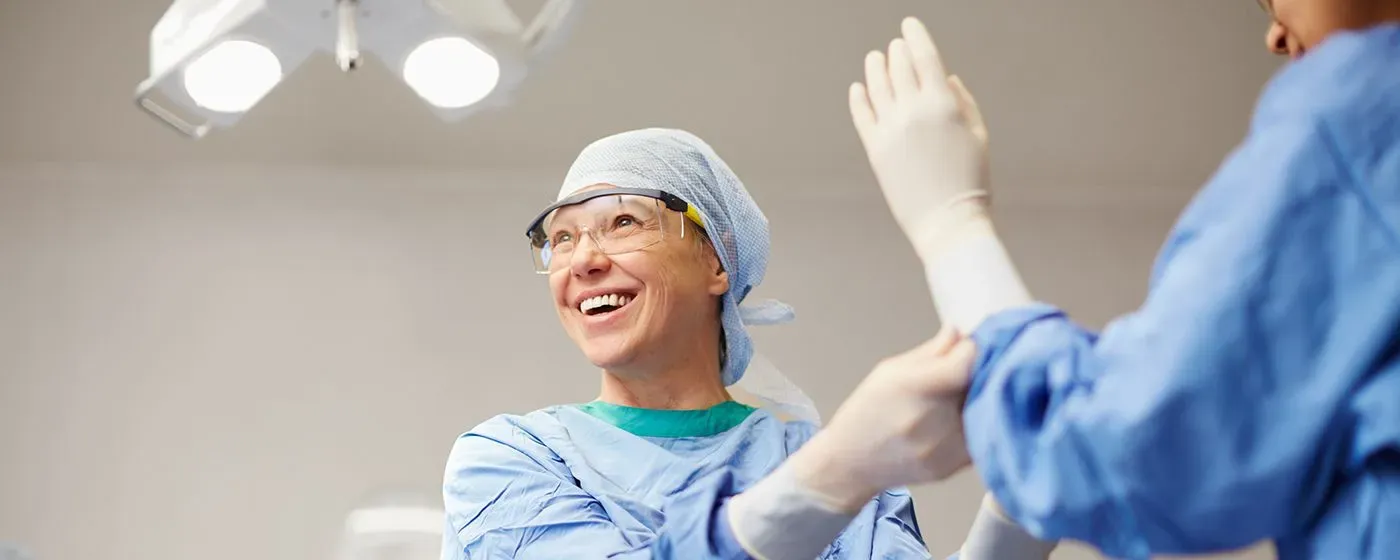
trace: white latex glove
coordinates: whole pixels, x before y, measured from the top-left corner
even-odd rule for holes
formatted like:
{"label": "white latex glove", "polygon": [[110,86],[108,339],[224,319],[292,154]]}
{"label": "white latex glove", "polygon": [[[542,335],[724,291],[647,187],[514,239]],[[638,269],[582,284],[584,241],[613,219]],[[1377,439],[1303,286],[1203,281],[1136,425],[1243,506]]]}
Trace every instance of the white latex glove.
{"label": "white latex glove", "polygon": [[931,292],[942,320],[964,332],[973,332],[985,318],[997,312],[1030,303],[1031,298],[994,229],[987,213],[988,169],[986,126],[974,100],[957,77],[948,77],[927,29],[914,17],[903,20],[903,37],[891,41],[888,56],[875,51],[865,58],[867,84],[853,84],[849,92],[852,118],[890,208],[924,263]]}
{"label": "white latex glove", "polygon": [[[810,488],[830,499],[835,506],[856,509],[884,489],[942,480],[970,464],[963,436],[961,413],[970,379],[969,371],[976,352],[972,342],[946,327],[935,337],[909,351],[882,361],[852,393],[822,430],[791,459],[797,478]],[[820,459],[798,458],[803,453]]]}
{"label": "white latex glove", "polygon": [[807,560],[821,553],[871,499],[885,489],[940,480],[971,464],[963,438],[961,411],[969,381],[969,369],[976,352],[972,343],[946,328],[938,336],[905,353],[881,362],[851,395],[822,430],[771,474],[728,502],[728,517],[735,536],[749,555],[760,560]]}
{"label": "white latex glove", "polygon": [[1006,516],[991,495],[985,495],[975,521],[958,555],[958,560],[1047,560],[1059,543],[1038,540]]}
{"label": "white latex glove", "polygon": [[866,84],[856,83],[850,87],[850,108],[856,129],[895,218],[923,258],[936,258],[940,248],[949,244],[963,226],[985,215],[989,184],[989,170],[986,127],[975,102],[958,78],[948,76],[935,46],[923,24],[913,17],[903,20],[903,36],[890,42],[888,56],[877,50],[868,54],[865,60]]}

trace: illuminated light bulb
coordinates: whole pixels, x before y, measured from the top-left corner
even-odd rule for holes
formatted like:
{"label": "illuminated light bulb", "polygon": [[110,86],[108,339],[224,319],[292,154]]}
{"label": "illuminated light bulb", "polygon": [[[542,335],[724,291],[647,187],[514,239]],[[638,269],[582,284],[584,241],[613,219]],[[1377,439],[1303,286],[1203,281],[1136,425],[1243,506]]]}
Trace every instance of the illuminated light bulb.
{"label": "illuminated light bulb", "polygon": [[406,58],[403,68],[403,79],[414,91],[427,102],[437,107],[447,109],[459,109],[481,101],[493,91],[500,80],[500,66],[496,58],[466,39],[459,37],[445,37],[429,40],[419,45]]}
{"label": "illuminated light bulb", "polygon": [[271,50],[260,44],[244,40],[226,40],[211,48],[186,66],[183,73],[184,86],[193,101],[202,108],[221,113],[242,113],[250,109],[282,79],[283,72],[280,61]]}

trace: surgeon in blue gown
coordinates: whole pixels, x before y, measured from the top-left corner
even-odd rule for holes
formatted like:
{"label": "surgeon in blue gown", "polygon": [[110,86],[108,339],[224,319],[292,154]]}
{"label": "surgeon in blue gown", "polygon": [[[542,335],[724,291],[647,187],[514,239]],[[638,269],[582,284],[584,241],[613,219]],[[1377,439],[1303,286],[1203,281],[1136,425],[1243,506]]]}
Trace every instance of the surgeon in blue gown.
{"label": "surgeon in blue gown", "polygon": [[1152,272],[1148,296],[1141,307],[1096,332],[1078,326],[1057,307],[1034,302],[1011,266],[986,212],[984,154],[970,121],[958,118],[958,90],[944,85],[941,61],[921,25],[906,20],[904,38],[867,59],[867,84],[852,87],[852,112],[887,201],[923,259],[942,318],[970,334],[978,348],[964,418],[969,454],[1003,515],[1039,538],[1083,540],[1115,558],[1219,552],[1271,540],[1281,559],[1395,560],[1400,557],[1400,2],[1393,0],[1278,0],[1263,3],[1271,18],[1268,48],[1293,58],[1263,90],[1247,137],[1195,199],[1172,230]]}
{"label": "surgeon in blue gown", "polygon": [[[538,272],[545,275],[563,328],[591,362],[602,370],[601,394],[595,401],[491,418],[458,438],[450,454],[443,483],[447,516],[443,560],[487,559],[732,558],[916,559],[932,557],[922,539],[910,494],[900,486],[854,492],[848,504],[808,492],[780,466],[818,431],[814,421],[788,419],[733,401],[725,388],[741,379],[754,353],[745,325],[781,322],[791,311],[777,302],[754,302],[745,297],[764,276],[769,243],[766,220],[737,178],[711,148],[689,132],[651,128],[609,136],[585,148],[566,177],[557,202],[544,210],[527,228]],[[852,435],[879,440],[880,434],[855,426]],[[913,466],[896,450],[878,456]],[[776,403],[801,401],[778,391],[770,395]],[[969,344],[960,368],[972,361]],[[839,454],[851,446],[827,444]],[[897,474],[895,480],[920,481]]]}

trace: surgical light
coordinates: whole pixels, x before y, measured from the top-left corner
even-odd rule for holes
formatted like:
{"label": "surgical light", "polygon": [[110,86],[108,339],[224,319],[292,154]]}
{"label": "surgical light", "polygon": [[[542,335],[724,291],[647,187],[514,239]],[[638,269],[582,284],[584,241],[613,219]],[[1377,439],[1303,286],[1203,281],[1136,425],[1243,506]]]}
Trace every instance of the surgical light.
{"label": "surgical light", "polygon": [[218,44],[189,63],[183,73],[183,84],[186,91],[197,106],[220,113],[240,113],[249,110],[282,79],[282,70],[280,62],[274,53],[266,47],[254,42],[239,40],[229,40]]}
{"label": "surgical light", "polygon": [[455,122],[481,109],[505,104],[530,67],[569,29],[576,0],[547,0],[527,25],[505,0],[175,0],[151,31],[150,76],[137,87],[136,101],[142,109],[184,134],[198,139],[215,128],[231,127],[315,52],[333,53],[340,68],[347,72],[360,68],[363,52],[376,56],[393,71],[444,121]]}
{"label": "surgical light", "polygon": [[495,88],[500,78],[500,66],[494,57],[464,38],[458,37],[445,37],[429,40],[419,45],[407,56],[403,66],[403,77],[406,83],[427,102],[436,107],[450,109],[466,107],[483,99]]}

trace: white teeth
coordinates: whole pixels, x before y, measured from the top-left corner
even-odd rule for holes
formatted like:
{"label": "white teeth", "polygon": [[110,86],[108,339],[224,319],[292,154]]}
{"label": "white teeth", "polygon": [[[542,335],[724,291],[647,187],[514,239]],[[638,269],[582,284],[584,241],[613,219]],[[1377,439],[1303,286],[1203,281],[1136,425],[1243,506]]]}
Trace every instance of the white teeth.
{"label": "white teeth", "polygon": [[621,294],[609,294],[589,298],[580,303],[579,307],[580,311],[586,313],[597,308],[606,306],[619,307],[626,305],[632,298]]}

